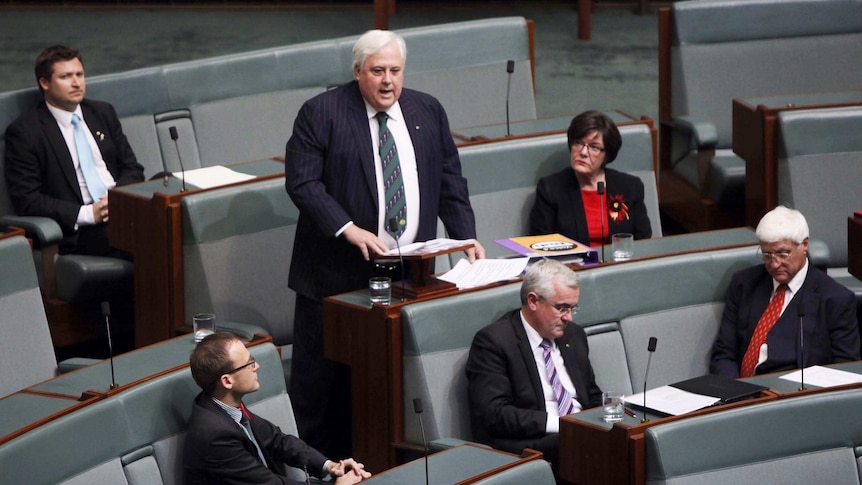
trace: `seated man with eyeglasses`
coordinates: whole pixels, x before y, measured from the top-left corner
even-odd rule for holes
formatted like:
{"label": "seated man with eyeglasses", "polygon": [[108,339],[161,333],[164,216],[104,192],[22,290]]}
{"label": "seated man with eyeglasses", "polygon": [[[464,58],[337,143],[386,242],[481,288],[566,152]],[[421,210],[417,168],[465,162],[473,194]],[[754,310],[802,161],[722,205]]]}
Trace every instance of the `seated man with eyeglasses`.
{"label": "seated man with eyeglasses", "polygon": [[860,338],[856,315],[856,299],[852,292],[809,263],[807,255],[809,240],[809,228],[804,216],[798,211],[780,206],[765,214],[755,230],[760,244],[759,251],[764,263],[734,273],[726,295],[724,311],[717,338],[712,349],[710,372],[734,378],[860,359]]}
{"label": "seated man with eyeglasses", "polygon": [[466,367],[473,439],[501,450],[519,454],[527,447],[542,452],[557,472],[559,417],[600,405],[602,390],[598,387],[589,359],[589,348],[584,330],[572,322],[573,313],[577,313],[580,289],[578,275],[559,261],[544,259],[536,262],[527,269],[520,291],[521,307],[505,314],[498,320],[477,332],[471,346]]}
{"label": "seated man with eyeglasses", "polygon": [[242,403],[243,396],[260,389],[257,373],[259,366],[240,339],[230,333],[221,332],[205,337],[194,349],[189,360],[192,376],[202,391],[195,399],[184,444],[184,484],[303,484],[287,478],[285,465],[301,468],[318,477],[332,476],[337,485],[355,484],[372,475],[360,464],[349,458],[337,462],[329,460],[295,436],[285,434],[276,426],[265,419],[250,412]]}

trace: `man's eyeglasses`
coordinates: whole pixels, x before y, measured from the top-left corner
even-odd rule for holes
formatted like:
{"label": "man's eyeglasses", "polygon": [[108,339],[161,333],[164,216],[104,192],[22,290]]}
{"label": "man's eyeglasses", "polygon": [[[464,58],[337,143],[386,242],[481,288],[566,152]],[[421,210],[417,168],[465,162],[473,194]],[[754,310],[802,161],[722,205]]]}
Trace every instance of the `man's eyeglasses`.
{"label": "man's eyeglasses", "polygon": [[545,298],[540,296],[539,298],[544,301],[550,306],[556,310],[559,315],[571,314],[572,315],[577,314],[579,310],[579,306],[574,304],[574,306],[566,304],[552,304],[545,299]]}
{"label": "man's eyeglasses", "polygon": [[226,374],[232,374],[237,372],[245,368],[250,366],[254,366],[256,363],[255,359],[252,356],[249,361],[249,362],[238,367],[225,373]]}
{"label": "man's eyeglasses", "polygon": [[572,144],[572,146],[578,153],[582,151],[584,147],[587,147],[588,153],[592,156],[597,156],[606,150],[602,147],[594,144],[589,144],[589,145],[579,141],[577,141]]}
{"label": "man's eyeglasses", "polygon": [[765,263],[769,263],[773,259],[781,263],[786,262],[795,251],[796,247],[791,251],[785,250],[773,252],[764,252],[758,247],[757,252],[761,258]]}

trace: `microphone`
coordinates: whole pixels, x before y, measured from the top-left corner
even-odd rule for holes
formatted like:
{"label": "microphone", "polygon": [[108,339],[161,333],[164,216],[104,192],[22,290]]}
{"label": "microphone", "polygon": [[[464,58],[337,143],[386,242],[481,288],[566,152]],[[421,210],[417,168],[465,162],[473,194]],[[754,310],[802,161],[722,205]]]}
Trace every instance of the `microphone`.
{"label": "microphone", "polygon": [[420,429],[421,429],[424,449],[425,473],[425,481],[426,485],[428,485],[429,481],[428,458],[428,447],[427,440],[425,434],[424,427],[421,415],[423,411],[421,398],[414,398],[413,401],[414,412],[416,413],[419,419]]}
{"label": "microphone", "polygon": [[799,301],[797,308],[799,330],[799,359],[801,375],[800,380],[800,386],[798,390],[801,391],[806,389],[804,383],[804,370],[805,366],[804,353],[804,339],[803,320],[805,313],[804,302]]}
{"label": "microphone", "polygon": [[647,379],[652,356],[656,349],[657,341],[657,337],[650,337],[648,345],[648,351],[649,353],[647,366],[645,371],[644,382],[644,401],[643,401],[645,410],[644,412],[644,416],[640,422],[644,423],[649,421],[646,411],[647,407],[646,405],[647,387]]}
{"label": "microphone", "polygon": [[[178,134],[177,130],[175,126],[171,126],[169,129],[171,139],[174,141],[175,147],[178,157],[179,162],[183,173],[182,182],[182,186],[181,193],[186,191],[185,172],[177,140],[178,140]],[[165,180],[165,185],[167,185],[167,176]]]}
{"label": "microphone", "polygon": [[[395,235],[397,234],[398,228],[398,223],[397,218],[393,217],[388,220],[389,231],[392,233],[392,236],[395,241],[398,252],[401,269],[401,297],[402,301],[406,300],[405,283],[405,279],[406,279],[404,262],[403,257],[401,253],[400,246],[398,239]],[[420,404],[420,410],[421,408],[421,402]]]}
{"label": "microphone", "polygon": [[[604,230],[606,216],[605,215],[606,205],[604,202],[605,184],[602,180],[597,183],[597,192],[600,197],[600,208],[601,230],[601,237],[602,247],[601,262],[605,262],[605,240],[604,242],[605,228]],[[653,349],[654,351],[654,344]]]}
{"label": "microphone", "polygon": [[116,382],[115,377],[113,359],[112,336],[109,322],[110,312],[110,303],[104,300],[101,304],[101,312],[105,319],[107,334],[107,338],[109,353],[109,357],[111,373],[111,383],[109,387],[109,391],[118,388],[119,386]]}
{"label": "microphone", "polygon": [[506,70],[508,74],[507,86],[506,101],[506,117],[507,137],[511,136],[510,127],[509,103],[510,97],[511,82],[512,74],[514,71],[514,60],[508,60]]}

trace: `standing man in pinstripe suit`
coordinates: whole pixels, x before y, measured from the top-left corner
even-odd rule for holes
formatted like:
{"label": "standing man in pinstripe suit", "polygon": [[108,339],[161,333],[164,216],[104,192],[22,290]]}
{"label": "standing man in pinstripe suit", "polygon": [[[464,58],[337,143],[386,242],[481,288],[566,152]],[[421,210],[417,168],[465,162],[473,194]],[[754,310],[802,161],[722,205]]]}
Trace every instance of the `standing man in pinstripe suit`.
{"label": "standing man in pinstripe suit", "polygon": [[[401,245],[435,238],[439,216],[451,237],[459,239],[475,238],[475,219],[469,200],[467,182],[461,174],[460,162],[444,109],[435,98],[417,91],[402,88],[406,49],[403,39],[393,32],[376,30],[364,33],[353,47],[354,81],[307,100],[295,120],[293,133],[286,146],[286,190],[300,211],[288,284],[297,293],[291,387],[300,435],[313,441],[309,443],[329,456],[351,456],[350,442],[342,430],[350,428],[349,399],[342,398],[344,386],[349,385],[346,369],[322,357],[322,301],[325,297],[363,288],[374,273],[374,256],[395,247],[395,237]],[[470,260],[484,257],[484,250],[478,243],[467,253]],[[389,231],[393,219],[397,228]]]}

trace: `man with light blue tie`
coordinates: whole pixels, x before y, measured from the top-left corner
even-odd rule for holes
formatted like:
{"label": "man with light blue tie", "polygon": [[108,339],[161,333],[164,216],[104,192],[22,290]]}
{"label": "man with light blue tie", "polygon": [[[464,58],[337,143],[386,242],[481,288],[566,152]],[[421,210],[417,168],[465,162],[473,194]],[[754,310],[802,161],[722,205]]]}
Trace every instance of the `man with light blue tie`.
{"label": "man with light blue tie", "polygon": [[526,271],[520,293],[522,306],[505,314],[496,321],[478,331],[473,340],[466,365],[466,372],[473,439],[505,451],[520,454],[526,447],[540,451],[558,473],[558,453],[559,417],[600,405],[602,390],[597,386],[589,358],[589,349],[585,331],[571,320],[578,309],[580,282],[576,273],[558,261],[543,258],[532,265]]}
{"label": "man with light blue tie", "polygon": [[59,223],[63,231],[59,252],[67,253],[129,257],[125,253],[109,248],[106,224],[109,219],[108,190],[114,187],[144,180],[143,168],[138,162],[123,132],[115,109],[108,103],[85,99],[86,84],[82,59],[79,52],[64,46],[53,46],[44,50],[36,59],[35,72],[38,85],[45,99],[34,109],[24,114],[6,128],[5,173],[8,192],[17,215],[50,217]]}

